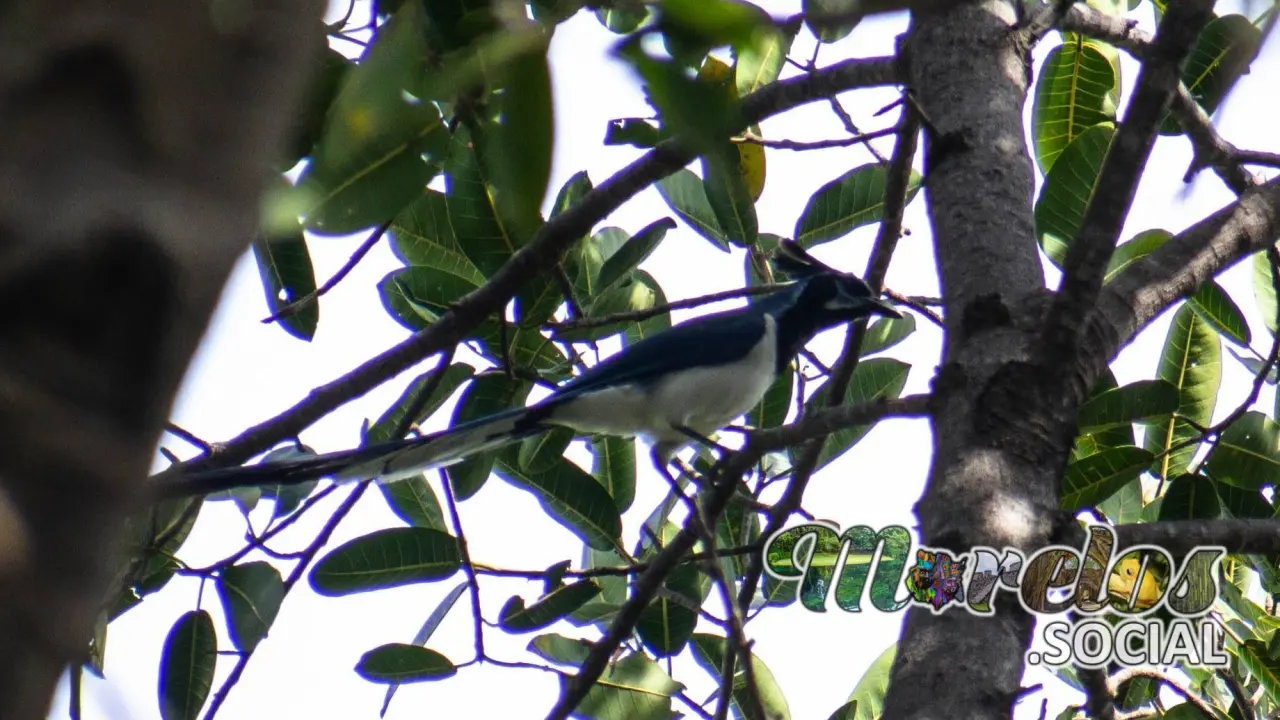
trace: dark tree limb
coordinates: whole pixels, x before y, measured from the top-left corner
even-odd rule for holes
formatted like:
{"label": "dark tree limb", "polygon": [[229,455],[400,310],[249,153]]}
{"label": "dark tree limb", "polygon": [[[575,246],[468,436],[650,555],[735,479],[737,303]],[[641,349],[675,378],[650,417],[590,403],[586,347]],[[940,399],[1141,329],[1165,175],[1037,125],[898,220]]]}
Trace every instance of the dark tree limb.
{"label": "dark tree limb", "polygon": [[[1137,186],[1160,127],[1180,83],[1183,66],[1201,30],[1212,17],[1213,0],[1188,0],[1171,4],[1161,20],[1156,38],[1145,55],[1133,97],[1106,153],[1091,201],[1087,205],[1080,230],[1068,248],[1060,288],[1051,304],[1040,336],[1039,351],[1034,361],[1049,376],[1072,378],[1066,370],[1075,366],[1088,316],[1102,287],[1105,272],[1137,190]],[[1074,378],[1091,385],[1092,376]]]}
{"label": "dark tree limb", "polygon": [[45,718],[59,673],[82,656],[112,577],[124,519],[139,508],[145,477],[176,392],[219,298],[224,282],[258,228],[259,200],[290,132],[301,91],[323,47],[322,4],[309,0],[266,0],[237,6],[238,15],[217,18],[185,3],[120,2],[8,3],[0,13],[0,262],[0,296],[5,301],[0,355],[0,532],[0,717],[12,720]]}

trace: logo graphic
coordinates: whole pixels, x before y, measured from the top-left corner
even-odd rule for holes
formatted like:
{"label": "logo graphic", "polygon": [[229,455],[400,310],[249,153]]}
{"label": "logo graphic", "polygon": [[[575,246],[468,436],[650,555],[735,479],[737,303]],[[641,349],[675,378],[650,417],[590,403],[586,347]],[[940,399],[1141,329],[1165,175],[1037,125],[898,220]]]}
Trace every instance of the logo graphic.
{"label": "logo graphic", "polygon": [[[1176,564],[1173,555],[1160,547],[1145,545],[1118,549],[1112,527],[1091,524],[1084,549],[1061,546],[1044,547],[1027,558],[1018,549],[976,547],[965,553],[913,545],[912,537],[905,527],[892,526],[876,531],[865,525],[841,530],[827,523],[814,522],[778,531],[764,547],[766,597],[780,605],[799,595],[801,605],[813,612],[826,612],[830,594],[841,610],[861,613],[864,594],[878,611],[892,614],[912,605],[940,614],[958,606],[977,616],[993,616],[1000,590],[1013,595],[1024,610],[1040,617],[1041,637],[1048,651],[1028,651],[1027,662],[1057,667],[1071,663],[1094,669],[1113,662],[1127,666],[1180,663],[1190,667],[1227,667],[1223,629],[1207,615],[1218,594],[1219,565],[1227,550],[1218,546],[1196,547]],[[1006,609],[1013,598],[1003,599]]]}

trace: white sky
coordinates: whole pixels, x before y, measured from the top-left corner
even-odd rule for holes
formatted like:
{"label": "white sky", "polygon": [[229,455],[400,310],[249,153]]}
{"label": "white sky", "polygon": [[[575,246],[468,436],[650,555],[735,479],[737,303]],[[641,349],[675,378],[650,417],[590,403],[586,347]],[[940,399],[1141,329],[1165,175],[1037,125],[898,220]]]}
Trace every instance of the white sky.
{"label": "white sky", "polygon": [[[174,410],[174,421],[206,440],[223,441],[293,405],[314,387],[342,375],[408,335],[382,308],[375,283],[398,265],[384,241],[323,301],[318,332],[309,345],[259,321],[268,314],[254,259],[247,252],[236,269]],[[461,581],[461,573],[449,580],[341,598],[318,598],[303,581],[292,593],[218,716],[226,718],[307,717],[376,718],[386,688],[361,680],[352,669],[363,652],[387,642],[408,642],[445,594]],[[597,184],[640,155],[635,148],[601,146],[606,124],[612,118],[650,115],[634,75],[608,53],[615,37],[586,10],[559,27],[551,47],[558,141],[547,203],[571,174],[585,168]],[[897,637],[904,614],[809,612],[798,605],[763,613],[748,627],[758,655],[773,671],[797,720],[823,719],[843,703],[870,663]],[[924,420],[886,421],[810,483],[805,509],[842,525],[914,525],[913,505],[921,493],[929,467],[930,431]],[[156,689],[162,645],[172,623],[199,601],[199,580],[179,577],[109,627],[104,681],[85,674],[84,718],[159,718]],[[543,514],[535,498],[495,477],[459,508],[473,557],[480,563],[534,570],[581,556],[581,540]],[[418,718],[425,712],[454,717],[542,718],[559,695],[555,676],[530,670],[470,666],[446,681],[401,686],[387,717]],[[1152,227],[1177,232],[1234,198],[1210,172],[1203,173],[1188,193],[1181,181],[1191,150],[1182,137],[1159,139],[1122,239]],[[761,230],[789,237],[810,194],[825,182],[870,159],[864,148],[803,153],[769,150],[767,184],[757,207]],[[743,250],[725,255],[682,224],[644,264],[673,300],[741,286]],[[1280,73],[1280,43],[1271,42],[1216,120],[1227,138],[1244,148],[1280,151],[1271,120],[1279,109],[1273,84]],[[425,362],[335,412],[301,434],[304,442],[321,452],[357,446],[362,419],[378,417],[430,363]],[[905,212],[907,229],[888,274],[887,286],[906,295],[939,293],[923,194]],[[233,503],[207,503],[179,556],[194,567],[211,564],[240,548],[244,522]],[[851,37],[822,50],[819,63],[889,54],[907,18],[895,16],[863,24]],[[762,123],[765,137],[803,140],[842,137],[843,128],[825,103],[815,103]],[[914,363],[905,393],[926,391],[940,352],[941,332],[920,317],[917,332],[887,354]],[[1166,314],[1122,354],[1113,367],[1121,384],[1152,376],[1169,321]],[[428,644],[459,664],[473,657],[470,605],[462,599]],[[329,547],[398,522],[378,492],[368,492],[334,535]],[[872,225],[817,249],[814,255],[842,269],[863,273],[876,228]],[[1270,343],[1253,299],[1248,262],[1231,269],[1221,280],[1250,320],[1256,350],[1265,353]],[[627,544],[667,488],[641,456],[635,503],[624,519]],[[633,232],[670,211],[654,189],[645,190],[603,222]],[[332,276],[364,237],[311,238],[310,249],[319,283]],[[535,599],[542,583],[486,577],[482,582],[482,612],[492,621],[512,593]],[[870,116],[898,95],[891,88],[846,95],[843,103],[863,129],[879,129],[887,120]],[[330,498],[286,533],[276,550],[304,548],[345,492]],[[1224,377],[1216,420],[1247,395],[1249,377],[1224,349]],[[538,660],[523,651],[533,634],[512,636],[487,627],[486,652],[503,660]],[[685,653],[675,661],[675,677],[700,701],[715,684]],[[1030,670],[1024,684],[1046,683],[1051,715],[1081,697],[1042,671]],[[216,592],[210,584],[201,604],[218,622],[220,647],[230,649]],[[841,347],[843,328],[818,339],[819,355],[829,362]],[[775,17],[799,12],[799,0],[762,3]],[[1016,717],[1037,718],[1042,692],[1021,703]],[[1122,53],[1126,103],[1138,67]],[[814,41],[802,31],[791,56],[807,59]],[[65,676],[50,717],[67,717]],[[221,655],[214,686],[219,687],[235,658]],[[544,631],[588,637],[592,634],[563,623]],[[429,421],[428,429],[444,427],[452,401]],[[269,502],[252,514],[258,529],[270,518]],[[181,441],[166,438],[165,445],[185,457],[193,453]],[[1136,15],[1145,30],[1154,30],[1149,5]],[[1270,411],[1273,388],[1266,387],[1258,406]],[[1037,68],[1052,43],[1046,42],[1036,52]],[[1218,3],[1220,15],[1237,9],[1235,3]],[[677,322],[705,311],[674,312]],[[887,156],[892,137],[875,143]],[[708,609],[720,612],[714,592]],[[341,42],[344,54],[358,49]]]}

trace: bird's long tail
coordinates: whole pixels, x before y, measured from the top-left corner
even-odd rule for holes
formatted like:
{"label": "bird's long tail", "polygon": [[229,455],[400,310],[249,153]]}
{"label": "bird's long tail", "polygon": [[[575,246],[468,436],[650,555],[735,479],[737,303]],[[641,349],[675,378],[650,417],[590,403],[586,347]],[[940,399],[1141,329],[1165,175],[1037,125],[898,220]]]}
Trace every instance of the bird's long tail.
{"label": "bird's long tail", "polygon": [[339,482],[351,482],[371,478],[387,483],[410,477],[425,471],[449,466],[470,457],[546,431],[550,427],[540,422],[549,414],[546,405],[516,409],[474,420],[434,434],[355,449],[244,466],[192,472],[164,473],[155,481],[154,493],[162,500],[205,495],[245,487],[298,484],[327,477]]}

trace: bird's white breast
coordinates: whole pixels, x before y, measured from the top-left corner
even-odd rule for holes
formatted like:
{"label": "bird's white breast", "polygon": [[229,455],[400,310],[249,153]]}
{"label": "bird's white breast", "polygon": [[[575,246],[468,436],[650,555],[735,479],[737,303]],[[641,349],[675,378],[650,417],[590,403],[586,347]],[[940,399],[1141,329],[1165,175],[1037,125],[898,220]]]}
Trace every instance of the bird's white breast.
{"label": "bird's white breast", "polygon": [[688,437],[673,428],[682,424],[704,435],[710,435],[756,406],[773,382],[777,360],[776,323],[772,317],[764,316],[765,332],[754,348],[740,360],[722,365],[689,369],[659,381],[645,389],[635,386],[605,389],[580,396],[554,413],[554,422],[571,426],[579,431],[625,436],[639,436],[651,440],[684,441]]}

